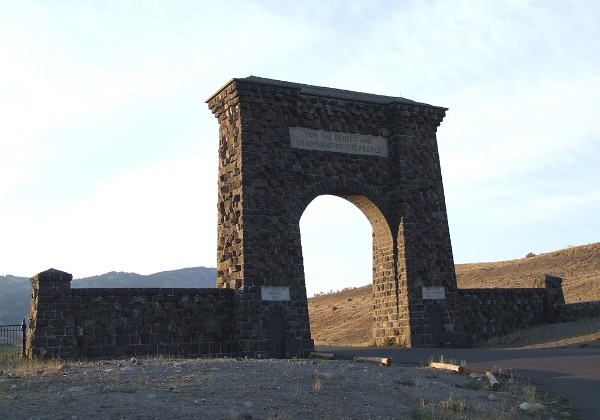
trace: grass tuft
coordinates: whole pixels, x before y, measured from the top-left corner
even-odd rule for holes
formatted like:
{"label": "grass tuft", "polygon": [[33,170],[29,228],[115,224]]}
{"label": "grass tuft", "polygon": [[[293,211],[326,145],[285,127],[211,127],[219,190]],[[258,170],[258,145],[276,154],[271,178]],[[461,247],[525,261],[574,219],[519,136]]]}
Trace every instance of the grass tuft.
{"label": "grass tuft", "polygon": [[318,392],[322,390],[324,382],[318,374],[317,374],[314,382],[313,383],[313,389]]}
{"label": "grass tuft", "polygon": [[453,393],[450,393],[447,399],[440,402],[441,409],[459,413],[463,413],[466,408],[466,403],[464,399],[460,399],[458,400],[454,399]]}

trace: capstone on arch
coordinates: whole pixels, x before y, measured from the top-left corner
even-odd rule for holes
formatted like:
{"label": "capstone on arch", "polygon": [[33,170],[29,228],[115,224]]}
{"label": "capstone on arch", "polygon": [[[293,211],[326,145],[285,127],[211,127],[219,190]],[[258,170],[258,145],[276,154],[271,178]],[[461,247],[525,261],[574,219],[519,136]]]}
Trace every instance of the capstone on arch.
{"label": "capstone on arch", "polygon": [[299,222],[308,204],[319,195],[332,194],[352,202],[366,215],[373,228],[373,290],[374,302],[373,337],[376,344],[397,344],[407,346],[428,346],[439,342],[439,337],[431,337],[429,304],[443,302],[443,346],[459,346],[465,344],[448,226],[436,135],[437,128],[444,117],[446,109],[401,98],[367,94],[279,81],[251,76],[230,81],[206,102],[219,121],[219,161],[217,287],[239,290],[240,304],[237,309],[236,330],[240,354],[270,354],[272,344],[264,316],[276,301],[278,309],[285,308],[283,348],[287,357],[306,355],[313,347],[310,331]]}

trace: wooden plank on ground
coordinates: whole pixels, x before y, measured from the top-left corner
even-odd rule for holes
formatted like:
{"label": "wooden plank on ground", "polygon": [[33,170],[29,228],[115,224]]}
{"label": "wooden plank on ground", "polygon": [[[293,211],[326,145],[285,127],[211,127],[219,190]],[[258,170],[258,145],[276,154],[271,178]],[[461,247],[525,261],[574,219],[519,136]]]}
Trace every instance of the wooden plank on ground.
{"label": "wooden plank on ground", "polygon": [[374,357],[354,357],[354,360],[358,362],[376,363],[382,366],[390,366],[392,363],[392,359],[390,358]]}
{"label": "wooden plank on ground", "polygon": [[501,389],[501,385],[497,380],[494,375],[490,372],[486,372],[486,377],[488,380],[491,386],[493,391],[498,391]]}
{"label": "wooden plank on ground", "polygon": [[459,373],[464,373],[466,367],[447,363],[437,362],[430,362],[429,366],[436,369],[440,369],[458,372]]}

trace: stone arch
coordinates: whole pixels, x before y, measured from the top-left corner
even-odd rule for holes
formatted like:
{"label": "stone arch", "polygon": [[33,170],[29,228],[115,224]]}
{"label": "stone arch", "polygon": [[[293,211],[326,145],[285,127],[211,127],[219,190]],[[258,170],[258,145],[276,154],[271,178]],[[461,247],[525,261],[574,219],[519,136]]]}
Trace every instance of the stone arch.
{"label": "stone arch", "polygon": [[219,122],[219,180],[217,258],[217,287],[236,289],[240,298],[236,325],[239,353],[253,355],[267,351],[266,325],[260,321],[264,309],[276,302],[289,311],[285,329],[286,355],[305,355],[314,348],[310,332],[299,222],[303,212],[312,200],[319,195],[330,194],[349,200],[363,212],[373,227],[374,289],[374,315],[373,334],[376,344],[393,343],[408,346],[426,346],[430,340],[425,331],[424,295],[432,288],[441,288],[440,296],[453,318],[458,317],[456,283],[437,147],[436,131],[445,114],[445,109],[401,98],[367,94],[253,77],[233,79],[207,101]]}
{"label": "stone arch", "polygon": [[308,206],[313,200],[322,195],[332,195],[344,199],[357,207],[365,216],[371,225],[372,229],[372,277],[374,310],[373,315],[373,338],[375,342],[380,337],[386,337],[385,326],[399,316],[398,296],[400,292],[396,270],[394,235],[390,223],[391,213],[384,198],[368,186],[355,180],[346,180],[342,182],[334,177],[320,181],[310,186],[301,194],[294,211],[298,216],[298,232],[300,218]]}
{"label": "stone arch", "polygon": [[348,179],[342,180],[334,177],[330,177],[314,183],[304,190],[299,196],[295,206],[295,210],[302,214],[308,205],[316,198],[321,195],[334,195],[343,198],[357,206],[365,215],[370,222],[384,218],[390,229],[392,217],[386,201],[379,193],[365,184],[355,180]]}

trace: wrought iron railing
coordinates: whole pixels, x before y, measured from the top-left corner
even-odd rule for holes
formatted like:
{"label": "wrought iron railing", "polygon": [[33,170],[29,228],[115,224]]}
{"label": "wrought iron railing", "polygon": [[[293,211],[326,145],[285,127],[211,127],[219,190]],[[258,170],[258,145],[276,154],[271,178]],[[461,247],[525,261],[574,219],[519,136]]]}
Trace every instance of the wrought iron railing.
{"label": "wrought iron railing", "polygon": [[11,325],[0,325],[0,357],[25,357],[26,353],[26,323],[24,318],[21,324]]}

